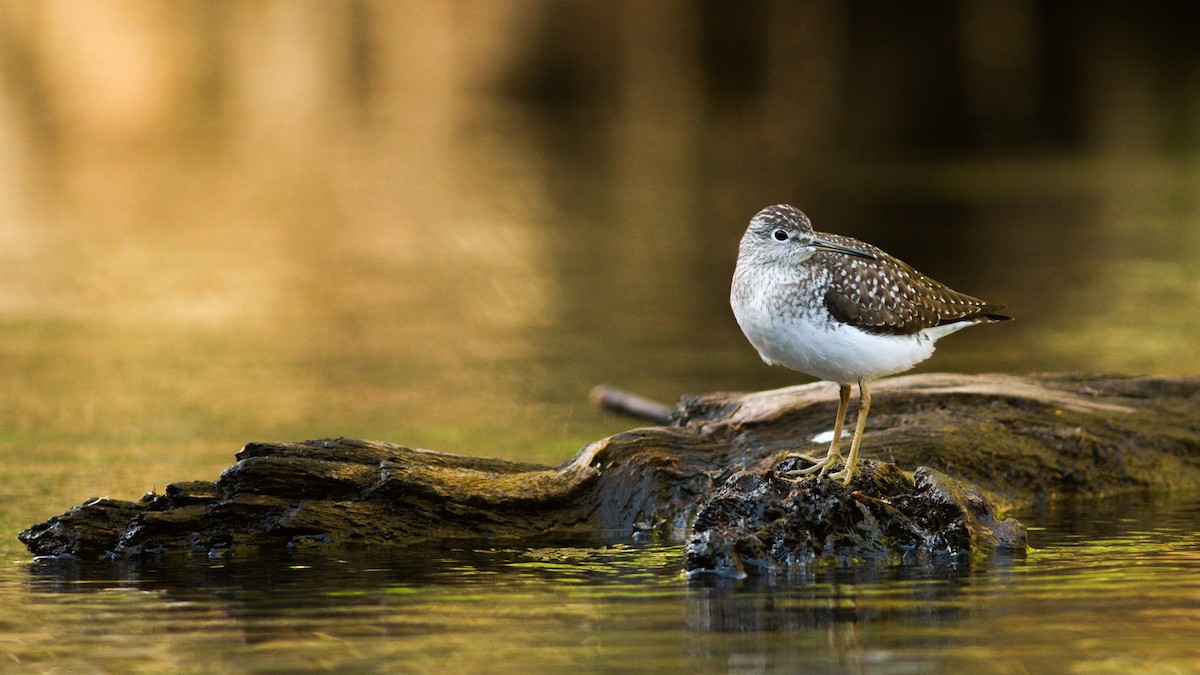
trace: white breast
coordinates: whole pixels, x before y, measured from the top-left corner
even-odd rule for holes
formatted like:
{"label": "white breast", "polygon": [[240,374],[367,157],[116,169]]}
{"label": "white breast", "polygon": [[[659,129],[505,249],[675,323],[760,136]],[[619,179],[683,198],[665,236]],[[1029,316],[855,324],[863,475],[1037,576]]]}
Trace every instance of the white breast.
{"label": "white breast", "polygon": [[943,336],[970,325],[966,322],[937,327],[912,335],[875,335],[832,319],[827,313],[822,302],[812,303],[797,302],[797,282],[805,281],[810,289],[822,287],[822,280],[799,280],[786,284],[762,284],[762,280],[735,274],[731,303],[736,319],[744,334],[768,364],[778,364],[823,380],[846,383],[886,376],[907,370],[933,355],[935,342]]}

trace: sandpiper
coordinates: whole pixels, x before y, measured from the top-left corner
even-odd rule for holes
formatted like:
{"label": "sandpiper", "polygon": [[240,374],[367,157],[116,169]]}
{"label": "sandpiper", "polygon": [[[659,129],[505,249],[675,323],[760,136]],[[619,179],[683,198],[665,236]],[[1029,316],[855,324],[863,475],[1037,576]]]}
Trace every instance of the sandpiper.
{"label": "sandpiper", "polygon": [[[789,475],[825,474],[843,460],[844,468],[829,475],[848,484],[856,473],[856,464],[870,403],[868,381],[907,370],[931,356],[938,338],[979,323],[1009,320],[1009,316],[997,313],[1002,307],[953,290],[876,247],[847,236],[815,232],[807,215],[789,205],[774,205],[755,214],[742,238],[731,290],[731,306],[741,330],[768,365],[780,365],[840,385],[839,404],[828,452],[820,459],[793,452],[813,464]],[[852,387],[856,381],[859,387],[858,415],[848,458],[841,455],[840,441]]]}

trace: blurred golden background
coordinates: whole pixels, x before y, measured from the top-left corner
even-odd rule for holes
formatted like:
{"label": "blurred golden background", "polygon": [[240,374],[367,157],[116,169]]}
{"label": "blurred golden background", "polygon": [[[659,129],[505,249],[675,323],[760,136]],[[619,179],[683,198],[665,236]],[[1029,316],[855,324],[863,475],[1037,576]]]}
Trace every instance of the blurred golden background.
{"label": "blurred golden background", "polygon": [[630,425],[591,410],[585,394],[601,381],[667,401],[692,391],[778,387],[803,379],[763,365],[739,332],[726,303],[737,242],[750,216],[768,203],[793,202],[822,229],[867,239],[954,287],[1007,305],[1018,321],[952,337],[921,370],[1075,370],[1195,374],[1200,294],[1200,10],[1189,4],[965,0],[922,5],[861,2],[594,2],[555,0],[420,2],[209,2],[174,0],[3,0],[0,10],[0,476],[21,517],[106,492],[128,498],[172,480],[212,477],[243,441],[343,435],[551,463],[566,460],[584,443]]}

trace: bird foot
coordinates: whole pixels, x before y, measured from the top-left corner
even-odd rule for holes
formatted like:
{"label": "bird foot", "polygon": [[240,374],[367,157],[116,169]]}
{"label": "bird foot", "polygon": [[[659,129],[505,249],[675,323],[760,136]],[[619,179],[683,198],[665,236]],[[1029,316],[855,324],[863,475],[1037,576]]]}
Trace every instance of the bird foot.
{"label": "bird foot", "polygon": [[840,480],[844,486],[848,486],[854,476],[857,473],[856,466],[847,462],[842,469],[833,473],[829,474],[829,478],[835,480]]}
{"label": "bird foot", "polygon": [[845,461],[843,457],[838,451],[831,451],[821,458],[816,458],[800,453],[789,453],[787,457],[797,457],[809,461],[813,465],[803,469],[799,469],[783,472],[787,476],[799,476],[815,474],[822,478],[835,464]]}

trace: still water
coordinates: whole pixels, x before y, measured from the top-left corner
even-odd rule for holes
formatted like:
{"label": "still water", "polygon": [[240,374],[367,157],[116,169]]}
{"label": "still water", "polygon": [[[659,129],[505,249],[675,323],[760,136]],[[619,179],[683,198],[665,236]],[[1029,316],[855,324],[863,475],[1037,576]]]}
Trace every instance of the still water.
{"label": "still water", "polygon": [[1169,4],[1132,18],[1134,4],[966,3],[918,17],[883,3],[743,3],[728,17],[711,3],[491,3],[133,3],[97,0],[83,3],[0,2],[0,671],[471,670],[776,670],[1197,671],[1199,508],[1193,495],[1156,495],[1013,514],[1035,528],[1029,555],[946,569],[857,569],[743,584],[682,580],[678,546],[609,539],[542,548],[315,551],[253,559],[160,558],[105,564],[35,564],[14,538],[21,529],[97,495],[129,500],[174,481],[215,478],[245,441],[347,436],[552,465],[567,460],[584,444],[632,425],[592,409],[586,392],[601,381],[667,402],[687,393],[784,387],[804,378],[762,364],[736,328],[727,301],[737,242],[749,216],[770,203],[794,202],[822,229],[868,240],[956,288],[1005,305],[1018,321],[972,329],[944,340],[922,371],[1105,371],[1181,375],[1200,373],[1200,107],[1195,106],[1195,34]]}
{"label": "still water", "polygon": [[1100,502],[1068,503],[1018,514],[1032,526],[1030,552],[932,568],[885,567],[824,570],[794,578],[741,581],[682,578],[679,547],[623,541],[567,542],[555,547],[491,547],[430,550],[321,550],[270,557],[220,560],[172,555],[118,563],[89,564],[6,559],[0,583],[6,602],[0,625],[6,672],[153,672],[304,671],[329,669],[354,672],[740,672],[817,671],[905,673],[918,672],[1193,672],[1200,667],[1200,501],[1196,496],[1144,495]]}

